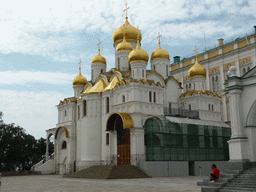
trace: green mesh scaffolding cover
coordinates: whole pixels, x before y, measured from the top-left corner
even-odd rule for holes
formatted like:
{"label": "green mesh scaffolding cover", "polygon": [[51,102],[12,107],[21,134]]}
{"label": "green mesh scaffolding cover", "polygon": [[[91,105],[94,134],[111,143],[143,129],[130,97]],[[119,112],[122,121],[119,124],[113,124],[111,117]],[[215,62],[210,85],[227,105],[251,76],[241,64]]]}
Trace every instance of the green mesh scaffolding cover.
{"label": "green mesh scaffolding cover", "polygon": [[229,154],[228,145],[227,141],[230,140],[231,134],[231,129],[226,127],[221,127],[206,125],[175,123],[168,121],[163,121],[156,119],[148,119],[145,124],[145,135],[146,157],[146,161],[214,161],[218,160],[221,161],[225,161],[229,160]]}

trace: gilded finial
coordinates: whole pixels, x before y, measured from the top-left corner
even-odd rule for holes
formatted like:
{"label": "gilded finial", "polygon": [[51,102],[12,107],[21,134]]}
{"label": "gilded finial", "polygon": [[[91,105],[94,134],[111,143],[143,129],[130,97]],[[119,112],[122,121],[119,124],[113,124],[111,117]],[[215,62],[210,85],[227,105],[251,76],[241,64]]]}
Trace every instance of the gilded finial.
{"label": "gilded finial", "polygon": [[78,64],[79,64],[79,75],[81,75],[81,64],[82,62],[80,57]]}
{"label": "gilded finial", "polygon": [[195,64],[197,61],[197,51],[200,49],[196,49],[196,44],[195,46],[195,50],[192,52],[195,52]]}
{"label": "gilded finial", "polygon": [[99,38],[99,43],[97,44],[98,46],[98,55],[100,55],[100,45],[101,43]]}
{"label": "gilded finial", "polygon": [[158,36],[155,38],[158,38],[159,49],[161,49],[160,44],[160,39],[162,35],[161,36],[160,32],[158,32]]}
{"label": "gilded finial", "polygon": [[126,12],[126,19],[128,19],[128,17],[127,12],[129,8],[130,10],[130,7],[127,7],[127,2],[126,4],[126,8],[122,11],[125,12]]}
{"label": "gilded finial", "polygon": [[123,42],[126,41],[125,36],[125,32],[126,26],[127,25],[123,26],[122,30],[123,34]]}
{"label": "gilded finial", "polygon": [[137,26],[137,45],[136,49],[139,49],[140,47],[139,37],[141,29],[140,31],[139,26]]}

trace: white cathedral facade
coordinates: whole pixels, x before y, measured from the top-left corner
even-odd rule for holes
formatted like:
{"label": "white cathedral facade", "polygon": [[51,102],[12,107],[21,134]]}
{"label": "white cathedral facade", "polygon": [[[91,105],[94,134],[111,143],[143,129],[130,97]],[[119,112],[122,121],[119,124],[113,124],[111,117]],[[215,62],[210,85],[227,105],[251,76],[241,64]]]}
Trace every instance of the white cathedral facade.
{"label": "white cathedral facade", "polygon": [[[54,135],[54,158],[47,153],[47,160],[44,166],[34,166],[45,173],[67,174],[84,169],[93,165],[107,165],[111,164],[122,165],[137,165],[141,162],[146,161],[145,136],[145,125],[148,119],[165,120],[169,114],[174,113],[172,109],[181,109],[189,111],[197,111],[197,119],[202,121],[215,122],[225,126],[222,120],[221,105],[221,98],[218,94],[206,89],[206,77],[207,73],[206,69],[197,62],[197,54],[195,58],[195,63],[190,69],[188,74],[192,85],[191,89],[184,92],[178,80],[169,75],[170,67],[170,57],[167,51],[161,48],[160,43],[160,35],[158,48],[151,54],[150,59],[147,52],[141,48],[141,43],[142,35],[140,31],[131,25],[126,17],[124,24],[113,32],[113,37],[115,56],[115,68],[106,71],[107,65],[107,61],[100,53],[100,47],[97,55],[91,60],[91,79],[90,83],[82,74],[80,65],[79,73],[73,80],[74,95],[61,101],[58,105],[58,121],[56,128],[47,130],[47,142],[49,142],[49,136]],[[151,70],[147,70],[150,61]]]}

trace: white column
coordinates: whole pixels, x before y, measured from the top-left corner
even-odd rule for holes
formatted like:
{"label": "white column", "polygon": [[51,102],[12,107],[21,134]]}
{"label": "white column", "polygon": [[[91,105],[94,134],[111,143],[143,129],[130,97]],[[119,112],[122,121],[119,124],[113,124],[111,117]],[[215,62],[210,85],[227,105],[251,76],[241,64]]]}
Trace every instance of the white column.
{"label": "white column", "polygon": [[205,90],[210,90],[209,77],[209,68],[205,69],[207,70],[206,81],[206,85]]}
{"label": "white column", "polygon": [[235,67],[237,68],[236,72],[236,76],[240,77],[239,63],[239,59],[238,58],[235,62]]}
{"label": "white column", "polygon": [[240,95],[242,91],[240,90],[231,90],[229,93],[229,97],[230,97],[229,101],[230,109],[230,116],[232,132],[232,136],[231,139],[236,138],[245,138],[244,129],[242,123],[242,115],[240,110],[240,106],[241,102],[240,99]]}

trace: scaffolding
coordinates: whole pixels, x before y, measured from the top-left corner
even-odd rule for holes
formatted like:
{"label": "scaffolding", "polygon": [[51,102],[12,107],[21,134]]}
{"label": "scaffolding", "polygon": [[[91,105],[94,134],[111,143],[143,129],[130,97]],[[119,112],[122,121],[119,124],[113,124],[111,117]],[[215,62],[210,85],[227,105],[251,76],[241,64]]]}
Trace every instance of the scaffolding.
{"label": "scaffolding", "polygon": [[146,157],[146,161],[225,161],[229,160],[229,152],[228,145],[227,141],[230,140],[231,134],[231,129],[228,127],[223,127],[211,125],[197,124],[192,124],[172,122],[167,120],[150,119],[145,122],[145,135]]}

